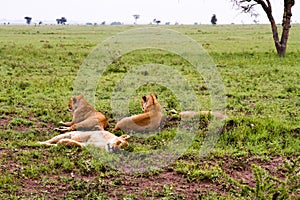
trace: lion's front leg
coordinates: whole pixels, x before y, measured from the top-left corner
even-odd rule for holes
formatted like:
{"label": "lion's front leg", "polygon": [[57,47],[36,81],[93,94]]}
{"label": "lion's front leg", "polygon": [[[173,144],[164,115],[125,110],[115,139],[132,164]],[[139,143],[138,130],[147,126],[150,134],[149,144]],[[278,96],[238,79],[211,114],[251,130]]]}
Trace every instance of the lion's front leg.
{"label": "lion's front leg", "polygon": [[50,146],[48,145],[53,145],[54,143],[54,145],[59,142],[59,141],[63,139],[68,139],[66,138],[70,139],[71,137],[71,133],[67,133],[59,135],[58,135],[46,141],[40,142],[37,143],[39,144],[46,145]]}
{"label": "lion's front leg", "polygon": [[113,132],[117,132],[115,131],[121,130],[119,123],[117,123],[112,131]]}
{"label": "lion's front leg", "polygon": [[59,146],[60,145],[71,146],[83,147],[84,145],[84,144],[74,140],[70,139],[62,139],[58,141]]}
{"label": "lion's front leg", "polygon": [[56,131],[58,131],[62,133],[70,131],[74,131],[77,129],[73,127],[74,125],[70,127],[62,126],[59,127],[54,129]]}
{"label": "lion's front leg", "polygon": [[73,123],[75,122],[62,122],[61,120],[60,125],[61,125],[69,127],[75,124]]}
{"label": "lion's front leg", "polygon": [[47,141],[43,141],[41,142],[37,142],[37,144],[48,146],[57,146],[57,144],[50,143]]}
{"label": "lion's front leg", "polygon": [[77,130],[73,128],[75,127],[71,127],[74,126],[74,122],[62,122],[62,121],[58,123],[61,125],[63,125],[58,127],[59,128],[54,128],[55,131],[58,131],[63,133],[68,131]]}
{"label": "lion's front leg", "polygon": [[130,117],[126,117],[117,122],[113,130],[111,131],[114,132],[115,132],[119,130],[123,130],[124,128],[127,129],[125,128],[131,125],[127,125],[130,123],[131,119]]}

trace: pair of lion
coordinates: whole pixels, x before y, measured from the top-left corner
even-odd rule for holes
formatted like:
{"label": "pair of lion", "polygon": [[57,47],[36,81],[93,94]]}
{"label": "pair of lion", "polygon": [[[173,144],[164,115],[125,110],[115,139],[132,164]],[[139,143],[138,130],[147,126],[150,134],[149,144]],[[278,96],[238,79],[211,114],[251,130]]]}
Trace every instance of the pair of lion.
{"label": "pair of lion", "polygon": [[[109,132],[104,130],[108,125],[108,120],[102,113],[97,111],[84,99],[83,95],[78,95],[71,98],[68,104],[68,109],[73,113],[73,118],[71,122],[60,122],[64,126],[54,129],[62,132],[71,131],[54,137],[51,139],[43,142],[39,142],[39,144],[48,145],[55,145],[60,144],[70,146],[74,146],[83,147],[89,145],[93,145],[99,148],[109,151],[116,149],[121,149],[128,146],[129,135],[123,135],[119,137]],[[142,108],[144,113],[121,119],[116,125],[113,130],[113,132],[118,130],[131,131],[151,131],[157,129],[160,125],[163,117],[161,107],[157,99],[157,94],[151,94],[146,96],[142,96]],[[226,116],[216,112],[204,111],[197,112],[191,111],[185,111],[178,114],[182,117],[192,117],[201,114],[211,114],[219,118],[224,119]],[[75,131],[77,130],[86,130],[84,131]]]}

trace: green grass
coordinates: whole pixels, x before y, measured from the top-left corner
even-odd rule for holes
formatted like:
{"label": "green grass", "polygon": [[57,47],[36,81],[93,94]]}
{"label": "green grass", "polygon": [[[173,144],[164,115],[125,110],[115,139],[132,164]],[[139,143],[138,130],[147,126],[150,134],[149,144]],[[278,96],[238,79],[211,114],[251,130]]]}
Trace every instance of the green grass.
{"label": "green grass", "polygon": [[[94,198],[105,199],[109,197],[135,199],[146,197],[172,199],[181,199],[185,195],[179,193],[176,187],[168,184],[158,188],[148,188],[139,193],[128,187],[121,191],[124,176],[118,183],[118,177],[121,173],[109,167],[91,155],[88,149],[56,147],[40,147],[35,143],[59,134],[52,130],[61,121],[70,121],[71,117],[66,108],[70,97],[73,93],[74,85],[78,70],[85,59],[98,44],[117,33],[134,28],[133,26],[0,26],[0,74],[1,80],[0,101],[0,170],[2,175],[0,179],[0,198],[8,199],[25,198],[75,198],[90,199]],[[205,158],[200,158],[199,151],[204,140],[211,117],[201,117],[199,127],[193,143],[180,159],[166,168],[179,174],[183,174],[188,182],[201,182],[205,180],[213,182],[223,175],[217,167],[209,167],[201,164],[201,159],[208,160],[214,159],[259,157],[267,161],[277,155],[292,158],[299,158],[300,146],[300,29],[299,25],[293,25],[289,39],[286,58],[279,58],[276,54],[269,25],[258,25],[244,26],[240,25],[210,26],[170,26],[166,27],[179,32],[198,42],[210,55],[217,67],[226,91],[226,111],[227,117],[221,135],[215,147]],[[110,64],[99,81],[96,90],[95,107],[109,118],[111,130],[116,122],[113,118],[114,114],[111,105],[112,94],[119,80],[134,67],[149,63],[155,63],[169,66],[180,73],[188,80],[197,96],[200,107],[204,110],[210,110],[210,95],[205,82],[186,61],[171,53],[159,50],[138,50],[122,56]],[[168,88],[153,84],[145,84],[136,89],[129,100],[129,114],[141,114],[140,99],[142,94],[157,93],[165,115],[171,118],[170,109],[181,110],[180,104],[174,93]],[[146,137],[132,137],[127,152],[149,152],[161,148],[174,138],[177,123],[171,123],[159,133]],[[198,195],[199,198],[216,199],[220,194],[217,190]],[[149,172],[148,177],[155,177],[164,172],[154,168]],[[117,189],[118,193],[107,192],[108,189]],[[226,193],[230,199],[231,192]],[[58,194],[53,196],[51,192]],[[65,192],[61,192],[66,187]]]}

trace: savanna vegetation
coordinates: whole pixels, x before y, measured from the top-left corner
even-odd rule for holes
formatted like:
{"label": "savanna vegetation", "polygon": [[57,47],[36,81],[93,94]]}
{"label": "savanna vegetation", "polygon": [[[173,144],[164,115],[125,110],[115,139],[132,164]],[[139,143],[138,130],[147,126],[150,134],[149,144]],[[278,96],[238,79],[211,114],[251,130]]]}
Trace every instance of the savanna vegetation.
{"label": "savanna vegetation", "polygon": [[[163,168],[150,168],[145,172],[124,173],[106,164],[92,155],[90,149],[69,148],[61,146],[55,147],[39,146],[36,142],[48,139],[60,133],[53,130],[62,121],[71,121],[71,115],[67,110],[68,99],[73,95],[74,83],[79,69],[85,59],[98,44],[117,33],[134,28],[133,26],[0,26],[0,64],[1,68],[0,113],[0,199],[273,199],[300,199],[300,171],[299,166],[300,126],[300,28],[298,24],[292,26],[286,55],[283,59],[277,56],[269,25],[170,26],[161,28],[169,28],[179,32],[195,40],[207,51],[214,62],[221,76],[226,91],[226,119],[219,138],[214,148],[204,157],[199,154],[212,116],[201,116],[195,138],[183,155]],[[110,102],[116,85],[123,75],[135,66],[150,63],[157,63],[173,67],[190,82],[203,110],[210,110],[210,93],[204,80],[193,71],[189,63],[168,52],[151,49],[131,52],[116,59],[108,67],[96,86],[95,107],[109,118],[110,132],[116,123]],[[180,110],[177,98],[168,88],[153,84],[137,87],[128,103],[130,114],[141,113],[141,94],[156,93],[162,106],[166,121],[160,131],[148,137],[132,136],[127,152],[148,152],[162,148],[172,140],[179,122],[178,116],[171,113],[171,109]]]}

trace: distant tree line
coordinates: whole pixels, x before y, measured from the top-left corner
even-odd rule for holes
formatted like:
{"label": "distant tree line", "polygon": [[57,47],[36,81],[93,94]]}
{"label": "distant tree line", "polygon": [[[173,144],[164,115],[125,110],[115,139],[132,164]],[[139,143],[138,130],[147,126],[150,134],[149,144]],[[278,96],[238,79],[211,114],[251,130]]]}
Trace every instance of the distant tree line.
{"label": "distant tree line", "polygon": [[[65,25],[65,24],[67,21],[68,20],[64,17],[60,17],[62,18],[56,19],[57,23],[57,24],[61,24]],[[27,25],[31,24],[32,18],[33,17],[29,17],[27,16],[23,18],[26,20],[26,24],[29,24]],[[42,23],[42,21],[41,21],[37,24],[41,25]]]}

